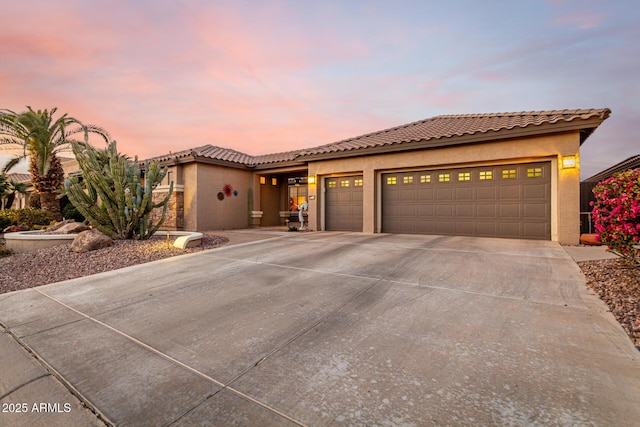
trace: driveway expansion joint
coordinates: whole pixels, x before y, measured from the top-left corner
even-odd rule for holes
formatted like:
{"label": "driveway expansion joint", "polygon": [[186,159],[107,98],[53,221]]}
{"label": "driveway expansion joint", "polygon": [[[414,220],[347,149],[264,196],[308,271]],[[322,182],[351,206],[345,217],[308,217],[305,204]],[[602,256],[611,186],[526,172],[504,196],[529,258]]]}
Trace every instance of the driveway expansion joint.
{"label": "driveway expansion joint", "polygon": [[[305,424],[236,389],[178,360],[143,342],[130,335],[72,307],[34,287],[35,291],[47,298],[73,312],[127,339],[137,345],[169,362],[182,368],[212,383],[221,388],[218,392],[223,390],[227,390],[249,402],[257,405],[268,411],[277,415],[300,426],[306,427]],[[95,413],[107,420],[109,419],[76,389],[64,379],[64,377],[42,359],[38,357],[39,360],[52,372],[57,376],[63,384]],[[109,425],[115,425],[110,420]],[[33,355],[33,352],[29,350]]]}

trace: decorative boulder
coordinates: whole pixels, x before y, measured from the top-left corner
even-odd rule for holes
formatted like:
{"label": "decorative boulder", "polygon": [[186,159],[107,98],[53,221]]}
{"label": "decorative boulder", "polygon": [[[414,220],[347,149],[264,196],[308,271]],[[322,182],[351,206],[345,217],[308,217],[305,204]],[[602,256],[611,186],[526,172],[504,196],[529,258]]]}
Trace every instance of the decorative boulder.
{"label": "decorative boulder", "polygon": [[91,229],[82,232],[74,239],[71,245],[72,250],[77,253],[81,253],[104,248],[114,245],[112,239],[95,229]]}
{"label": "decorative boulder", "polygon": [[12,225],[8,227],[6,227],[3,231],[3,233],[10,233],[17,232],[28,231],[28,228],[22,225]]}
{"label": "decorative boulder", "polygon": [[82,232],[91,229],[83,223],[77,222],[74,221],[66,224],[57,229],[55,233],[64,234],[73,234]]}
{"label": "decorative boulder", "polygon": [[76,221],[72,219],[68,219],[68,220],[61,221],[54,224],[48,227],[44,230],[48,233],[57,232],[57,230],[66,225],[70,223],[74,223]]}

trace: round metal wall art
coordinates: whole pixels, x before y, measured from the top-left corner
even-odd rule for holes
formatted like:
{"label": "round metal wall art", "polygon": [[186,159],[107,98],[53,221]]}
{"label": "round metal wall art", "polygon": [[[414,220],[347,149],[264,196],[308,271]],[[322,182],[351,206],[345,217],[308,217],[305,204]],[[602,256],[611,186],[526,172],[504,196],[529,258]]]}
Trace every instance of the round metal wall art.
{"label": "round metal wall art", "polygon": [[226,197],[231,197],[233,193],[233,187],[229,184],[225,184],[222,191]]}

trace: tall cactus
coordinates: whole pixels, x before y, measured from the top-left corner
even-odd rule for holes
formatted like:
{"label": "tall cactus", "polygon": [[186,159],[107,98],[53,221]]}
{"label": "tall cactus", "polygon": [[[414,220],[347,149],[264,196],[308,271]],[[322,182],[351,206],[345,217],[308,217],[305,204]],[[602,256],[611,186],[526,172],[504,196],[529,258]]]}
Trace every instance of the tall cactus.
{"label": "tall cactus", "polygon": [[[145,175],[143,183],[140,165],[137,158],[133,161],[117,152],[116,142],[112,141],[105,150],[98,150],[88,145],[76,143],[72,144],[74,154],[81,170],[82,182],[76,176],[66,180],[63,192],[80,213],[84,216],[91,225],[105,234],[115,239],[148,239],[157,231],[164,221],[168,203],[173,191],[173,182],[170,183],[169,192],[163,200],[154,204],[152,198],[153,191],[166,175],[168,169],[162,168],[154,161],[145,163]],[[154,224],[151,214],[152,209],[162,207],[161,218]]]}

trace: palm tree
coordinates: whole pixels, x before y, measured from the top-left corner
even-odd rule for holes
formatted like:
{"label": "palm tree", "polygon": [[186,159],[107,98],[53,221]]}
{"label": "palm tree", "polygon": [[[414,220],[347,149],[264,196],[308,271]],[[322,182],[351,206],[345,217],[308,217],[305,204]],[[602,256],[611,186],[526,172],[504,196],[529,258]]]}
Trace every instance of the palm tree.
{"label": "palm tree", "polygon": [[8,183],[8,187],[5,192],[2,202],[2,209],[11,209],[16,197],[16,195],[21,194],[25,195],[29,194],[26,183],[22,182],[18,182],[13,180],[9,177]]}
{"label": "palm tree", "polygon": [[10,184],[9,185],[8,177],[4,174],[0,174],[0,208],[4,209],[3,208],[2,203],[4,198],[8,196]]}
{"label": "palm tree", "polygon": [[[73,141],[82,144],[88,144],[89,133],[94,133],[102,137],[108,143],[110,138],[107,132],[101,128],[93,125],[85,125],[78,120],[65,114],[54,121],[53,116],[57,109],[35,111],[28,105],[27,111],[16,113],[7,109],[0,109],[0,145],[16,146],[22,148],[23,154],[10,160],[4,168],[4,173],[24,159],[30,157],[30,169],[32,183],[36,193],[40,195],[42,209],[51,212],[56,220],[62,219],[57,195],[64,182],[64,173],[57,152],[68,148]],[[80,133],[84,135],[83,141],[76,140],[73,136]]]}

